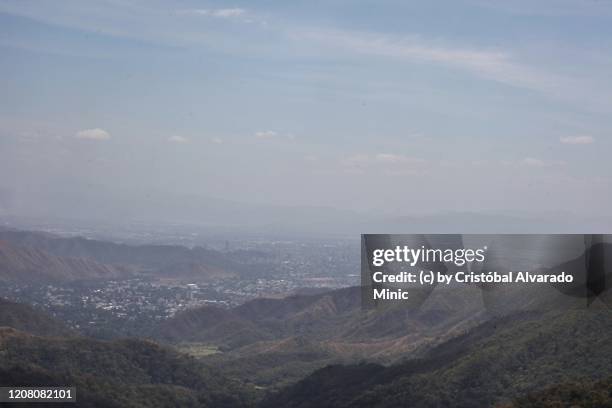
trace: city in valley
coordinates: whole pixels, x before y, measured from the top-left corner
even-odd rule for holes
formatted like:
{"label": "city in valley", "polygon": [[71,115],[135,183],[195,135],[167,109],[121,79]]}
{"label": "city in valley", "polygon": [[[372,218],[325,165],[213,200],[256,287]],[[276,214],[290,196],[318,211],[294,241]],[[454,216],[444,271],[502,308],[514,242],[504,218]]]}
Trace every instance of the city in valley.
{"label": "city in valley", "polygon": [[[357,285],[359,281],[358,241],[346,239],[331,239],[326,241],[302,240],[268,240],[259,238],[251,240],[226,240],[208,241],[203,245],[245,267],[248,273],[226,275],[222,274],[198,276],[197,272],[188,275],[167,273],[162,275],[142,272],[119,279],[98,279],[52,282],[7,282],[0,287],[0,296],[21,303],[26,303],[47,311],[81,333],[98,337],[133,336],[146,334],[157,322],[172,317],[182,311],[208,305],[229,309],[256,298],[279,298],[298,293],[304,294]],[[165,244],[177,242],[196,245],[192,238],[187,242],[178,234],[166,236]],[[135,236],[129,235],[129,242],[134,245],[146,245],[147,234]],[[57,236],[67,236],[66,232],[55,229]],[[83,234],[88,231],[70,231]]]}

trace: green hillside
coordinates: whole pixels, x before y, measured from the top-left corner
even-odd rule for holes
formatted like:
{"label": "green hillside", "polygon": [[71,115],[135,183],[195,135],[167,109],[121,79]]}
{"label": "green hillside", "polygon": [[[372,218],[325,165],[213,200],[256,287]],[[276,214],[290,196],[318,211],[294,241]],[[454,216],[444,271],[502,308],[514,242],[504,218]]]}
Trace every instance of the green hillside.
{"label": "green hillside", "polygon": [[142,340],[98,341],[86,338],[56,338],[32,336],[12,329],[0,329],[0,383],[4,386],[76,386],[77,398],[79,407],[241,407],[250,405],[253,397],[240,384],[223,377],[191,358],[151,342]]}
{"label": "green hillside", "polygon": [[0,327],[10,327],[25,332],[37,335],[46,336],[65,336],[73,334],[71,330],[66,327],[63,323],[40,311],[30,306],[13,302],[0,298]]}
{"label": "green hillside", "polygon": [[612,332],[612,313],[608,310],[576,311],[539,314],[520,314],[485,323],[465,334],[435,347],[423,358],[388,367],[377,365],[330,366],[320,370],[296,384],[267,399],[262,406],[313,407],[388,407],[405,406],[418,407],[491,406],[545,387],[581,378],[597,380],[612,374],[612,344],[607,336]]}
{"label": "green hillside", "polygon": [[565,383],[550,387],[540,391],[533,392],[526,396],[517,398],[510,403],[502,405],[498,408],[547,408],[570,407],[593,408],[612,408],[612,377],[607,377],[609,378],[599,381],[584,380]]}
{"label": "green hillside", "polygon": [[366,359],[380,362],[389,363],[420,354],[427,349],[467,330],[487,318],[482,309],[480,293],[476,287],[467,287],[462,290],[437,290],[420,309],[412,309],[403,305],[391,305],[373,310],[361,309],[360,287],[354,287],[311,295],[297,295],[282,299],[257,299],[230,310],[207,307],[185,311],[162,323],[157,330],[157,337],[171,343],[194,342],[206,347],[214,347],[222,352],[205,357],[205,361],[240,379],[265,387],[279,387],[295,381],[328,364]]}

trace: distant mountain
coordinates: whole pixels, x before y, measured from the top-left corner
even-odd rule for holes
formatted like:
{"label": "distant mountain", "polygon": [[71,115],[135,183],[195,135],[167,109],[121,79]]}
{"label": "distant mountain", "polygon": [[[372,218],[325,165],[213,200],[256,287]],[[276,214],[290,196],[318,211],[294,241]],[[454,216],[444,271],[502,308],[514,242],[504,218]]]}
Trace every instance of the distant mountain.
{"label": "distant mountain", "polygon": [[152,225],[169,224],[197,225],[239,234],[244,233],[291,236],[302,235],[316,236],[327,235],[355,236],[367,232],[404,233],[554,233],[580,233],[584,231],[609,230],[612,226],[612,217],[597,217],[586,214],[547,213],[543,214],[514,212],[509,214],[484,212],[451,212],[428,215],[405,215],[428,209],[408,208],[404,214],[397,211],[387,214],[378,210],[358,211],[322,206],[288,206],[265,203],[243,202],[194,194],[171,193],[147,189],[111,190],[102,185],[85,188],[67,187],[27,192],[6,190],[5,195],[14,197],[5,206],[5,215],[17,218],[36,218],[47,221],[59,219],[72,220],[74,224],[81,225],[85,222],[107,226],[120,220],[124,222],[144,222]]}
{"label": "distant mountain", "polygon": [[219,374],[191,358],[148,341],[136,340],[126,340],[107,342],[83,338],[56,338],[34,336],[12,329],[0,328],[0,383],[4,386],[74,386],[77,390],[78,407],[229,407],[236,408],[251,405],[252,395],[246,387]]}
{"label": "distant mountain", "polygon": [[399,406],[422,407],[491,406],[548,386],[579,378],[595,381],[612,375],[612,344],[607,336],[612,330],[612,314],[607,310],[581,310],[513,315],[487,322],[430,350],[424,357],[387,367],[375,364],[327,366],[297,383],[268,398],[261,407],[395,407]]}
{"label": "distant mountain", "polygon": [[69,257],[80,257],[92,259],[99,262],[109,264],[119,264],[140,265],[144,267],[157,268],[166,265],[172,265],[176,262],[184,262],[190,260],[196,261],[221,262],[226,259],[216,251],[210,251],[203,248],[190,249],[182,246],[160,245],[147,245],[137,246],[122,244],[79,237],[62,237],[46,233],[14,230],[0,230],[0,239],[4,240],[21,247],[34,248],[45,251],[56,256]]}
{"label": "distant mountain", "polygon": [[64,257],[56,256],[35,248],[21,247],[12,246],[5,241],[0,241],[0,282],[46,283],[90,279],[115,279],[127,276],[128,271],[124,268],[105,265],[90,259],[73,257]]}
{"label": "distant mountain", "polygon": [[74,334],[71,330],[67,328],[64,324],[43,312],[35,309],[30,306],[13,302],[0,298],[0,327],[8,327],[32,334],[44,336],[68,336]]}
{"label": "distant mountain", "polygon": [[112,265],[112,269],[128,269],[132,271],[166,277],[202,278],[227,277],[234,276],[238,273],[257,273],[257,269],[235,261],[222,252],[207,249],[199,247],[193,249],[176,245],[129,245],[77,237],[66,238],[46,233],[4,229],[0,229],[0,239],[14,248],[19,248],[24,252],[39,253],[43,252],[64,259],[82,259],[105,265]]}
{"label": "distant mountain", "polygon": [[[146,190],[136,190],[122,191],[118,197],[116,192],[106,190],[103,185],[84,191],[73,191],[69,188],[61,191],[56,188],[47,192],[28,193],[26,198],[21,192],[13,195],[21,197],[6,209],[6,214],[17,217],[31,217],[49,220],[60,218],[76,220],[85,220],[105,225],[121,220],[129,222],[144,222],[157,225],[161,223],[193,225],[198,225],[240,232],[253,232],[271,234],[319,233],[358,233],[358,227],[354,225],[357,219],[360,225],[364,219],[375,219],[372,216],[328,207],[304,206],[287,206],[241,202],[194,194],[174,194],[165,192]],[[76,202],[83,204],[78,206],[71,205]]]}
{"label": "distant mountain", "polygon": [[313,370],[330,363],[366,358],[384,362],[396,361],[409,355],[417,355],[427,348],[465,331],[485,318],[477,288],[468,288],[464,290],[438,291],[418,310],[399,305],[373,310],[362,310],[359,286],[311,295],[297,295],[282,299],[256,299],[230,310],[224,310],[208,306],[179,313],[175,317],[161,323],[155,332],[158,338],[172,343],[195,342],[217,346],[222,352],[206,359],[239,378],[252,379],[259,385],[275,386],[295,380]]}

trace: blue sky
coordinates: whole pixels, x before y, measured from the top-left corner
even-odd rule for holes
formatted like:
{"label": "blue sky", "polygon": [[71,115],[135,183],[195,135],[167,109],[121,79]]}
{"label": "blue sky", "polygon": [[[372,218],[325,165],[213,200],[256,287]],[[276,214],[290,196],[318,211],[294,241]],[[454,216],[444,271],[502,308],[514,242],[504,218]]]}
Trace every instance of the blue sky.
{"label": "blue sky", "polygon": [[295,2],[97,1],[0,1],[0,211],[11,212],[28,200],[40,201],[63,190],[78,197],[96,189],[116,201],[133,191],[174,195],[193,194],[254,203],[325,206],[406,214],[454,211],[535,212],[555,211],[607,215],[612,199],[612,142],[612,3],[605,1],[453,1],[445,2],[355,1]]}

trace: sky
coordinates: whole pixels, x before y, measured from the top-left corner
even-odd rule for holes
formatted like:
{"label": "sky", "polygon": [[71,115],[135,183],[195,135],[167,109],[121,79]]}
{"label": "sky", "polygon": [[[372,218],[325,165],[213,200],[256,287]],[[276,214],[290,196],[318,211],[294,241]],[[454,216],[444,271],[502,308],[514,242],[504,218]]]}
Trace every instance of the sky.
{"label": "sky", "polygon": [[163,216],[170,219],[188,197],[212,198],[259,205],[325,207],[400,215],[454,212],[589,214],[608,217],[612,196],[612,1],[446,1],[406,2],[394,0],[264,1],[56,1],[0,0],[0,214],[69,214],[78,206],[92,213],[109,202],[134,209],[153,204],[145,197],[163,197],[175,203]]}

